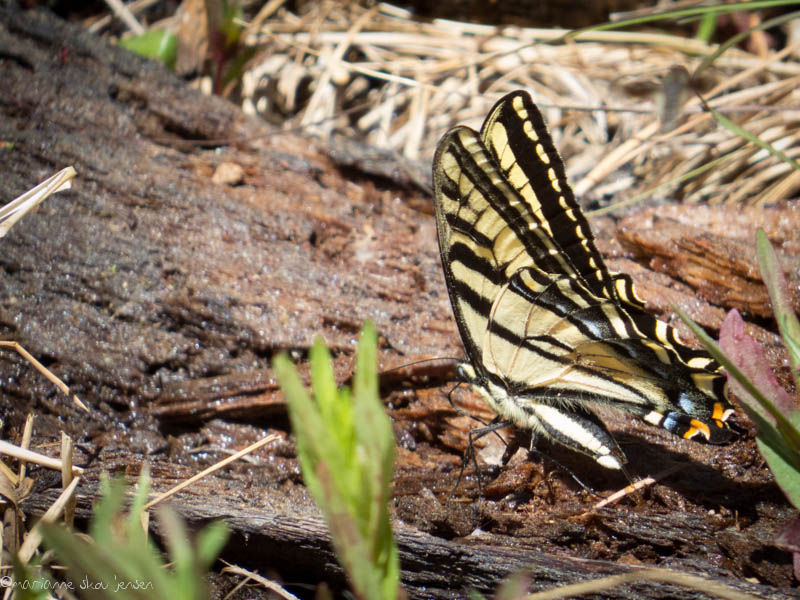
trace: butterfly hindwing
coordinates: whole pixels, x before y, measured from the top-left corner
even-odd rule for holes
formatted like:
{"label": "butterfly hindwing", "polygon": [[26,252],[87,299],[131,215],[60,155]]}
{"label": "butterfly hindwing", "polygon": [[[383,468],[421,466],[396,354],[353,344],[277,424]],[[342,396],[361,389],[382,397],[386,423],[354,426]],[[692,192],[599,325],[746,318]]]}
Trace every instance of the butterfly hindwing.
{"label": "butterfly hindwing", "polygon": [[587,407],[592,404],[605,404],[638,416],[683,437],[723,443],[733,436],[724,423],[733,410],[724,398],[724,379],[717,364],[706,354],[681,344],[672,328],[644,311],[628,275],[610,273],[594,244],[591,230],[567,183],[564,168],[539,111],[526,91],[509,93],[493,107],[479,134],[466,127],[457,127],[442,137],[434,161],[435,206],[440,249],[450,298],[469,361],[462,370],[501,417],[585,453],[607,467],[619,468],[625,459],[603,424]]}

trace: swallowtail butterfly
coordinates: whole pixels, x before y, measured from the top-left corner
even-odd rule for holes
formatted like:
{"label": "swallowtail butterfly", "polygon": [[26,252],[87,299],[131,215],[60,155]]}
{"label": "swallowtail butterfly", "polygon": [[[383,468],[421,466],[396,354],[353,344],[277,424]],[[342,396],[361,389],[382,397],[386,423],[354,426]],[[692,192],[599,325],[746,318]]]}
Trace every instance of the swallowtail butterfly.
{"label": "swallowtail butterfly", "polygon": [[566,180],[564,167],[537,107],[527,92],[515,91],[498,100],[478,133],[462,125],[451,130],[439,142],[433,165],[438,240],[449,295],[468,360],[460,365],[460,373],[480,392],[501,420],[584,453],[609,469],[620,469],[627,459],[601,420],[590,410],[592,405],[606,405],[629,413],[684,438],[722,445],[736,436],[725,424],[733,410],[724,395],[725,377],[711,356],[680,343],[673,328],[644,311],[629,276],[609,272],[593,241],[592,233]]}

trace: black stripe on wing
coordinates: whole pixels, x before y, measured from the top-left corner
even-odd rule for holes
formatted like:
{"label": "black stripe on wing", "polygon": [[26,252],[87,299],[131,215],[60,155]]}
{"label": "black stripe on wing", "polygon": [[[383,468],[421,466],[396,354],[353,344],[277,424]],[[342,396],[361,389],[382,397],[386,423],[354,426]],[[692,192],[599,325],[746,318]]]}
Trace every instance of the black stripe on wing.
{"label": "black stripe on wing", "polygon": [[[542,116],[526,91],[515,91],[505,96],[496,103],[481,129],[482,140],[514,189],[525,199],[528,209],[540,222],[546,223],[552,237],[561,249],[573,272],[596,294],[631,305],[643,307],[642,303],[634,294],[628,276],[611,276],[594,244],[591,230],[576,201],[567,180],[563,163],[553,143]],[[573,275],[569,271],[553,270],[549,272]],[[548,266],[537,264],[539,268],[550,270]]]}
{"label": "black stripe on wing", "polygon": [[464,127],[458,127],[445,134],[437,149],[433,170],[438,237],[448,289],[462,338],[471,361],[478,366],[481,362],[483,346],[488,326],[489,310],[501,286],[518,270],[535,265],[556,271],[566,268],[561,250],[525,206],[525,202],[511,186],[474,130]]}
{"label": "black stripe on wing", "polygon": [[[498,271],[505,272],[506,279],[522,267],[533,265],[548,272],[559,273],[571,268],[564,260],[562,248],[550,234],[547,225],[531,212],[526,201],[516,190],[475,131],[466,127],[456,127],[446,134],[440,142],[434,164],[434,184],[440,183],[438,190],[449,199],[457,201],[457,210],[442,211],[449,225],[471,239],[477,247],[490,251]],[[455,173],[459,179],[452,178],[451,173]],[[437,201],[437,207],[443,203]]]}

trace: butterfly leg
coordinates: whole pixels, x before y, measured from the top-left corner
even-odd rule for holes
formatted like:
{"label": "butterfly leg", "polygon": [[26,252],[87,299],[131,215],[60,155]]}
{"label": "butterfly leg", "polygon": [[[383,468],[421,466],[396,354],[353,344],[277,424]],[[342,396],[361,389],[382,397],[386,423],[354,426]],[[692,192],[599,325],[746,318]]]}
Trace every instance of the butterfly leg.
{"label": "butterfly leg", "polygon": [[581,480],[573,470],[569,468],[552,456],[543,451],[539,450],[536,446],[539,441],[543,436],[531,430],[522,430],[516,429],[514,443],[509,444],[503,457],[503,464],[506,464],[516,450],[520,447],[526,447],[530,455],[538,456],[544,465],[545,461],[549,462],[555,470],[561,471],[567,474],[586,492],[596,497],[600,497],[599,493],[593,488]]}
{"label": "butterfly leg", "polygon": [[510,422],[502,421],[499,416],[493,419],[490,423],[482,427],[470,430],[468,436],[469,441],[468,446],[462,458],[462,462],[459,474],[451,496],[453,496],[461,481],[467,465],[470,461],[473,463],[477,477],[479,498],[482,498],[482,486],[479,468],[477,461],[477,457],[474,446],[474,442],[486,435],[512,425]]}

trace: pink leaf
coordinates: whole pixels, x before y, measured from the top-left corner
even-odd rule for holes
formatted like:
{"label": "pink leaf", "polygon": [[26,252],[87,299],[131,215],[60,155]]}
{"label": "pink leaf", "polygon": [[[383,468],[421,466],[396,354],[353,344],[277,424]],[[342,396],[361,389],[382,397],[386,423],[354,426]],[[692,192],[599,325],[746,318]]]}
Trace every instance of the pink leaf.
{"label": "pink leaf", "polygon": [[778,546],[793,553],[793,562],[795,578],[800,581],[800,518],[795,518],[788,523],[781,531],[778,535],[775,541]]}
{"label": "pink leaf", "polygon": [[[736,309],[732,309],[726,317],[721,326],[719,342],[722,350],[764,395],[774,403],[778,410],[787,415],[796,410],[792,398],[778,382],[767,360],[763,349],[753,338],[744,331],[744,322]],[[728,379],[729,386],[736,396],[747,402],[760,414],[771,423],[775,424],[774,418],[756,404],[747,391],[736,381],[729,374]]]}

